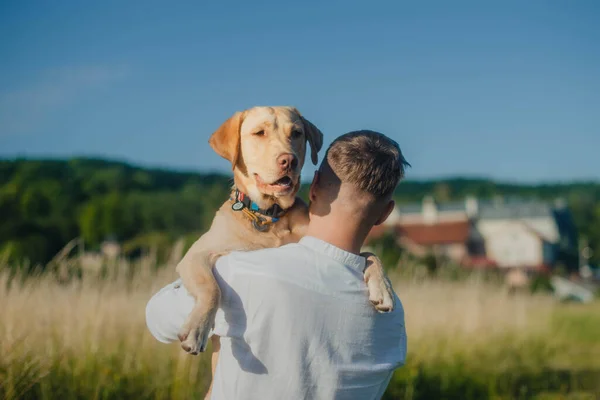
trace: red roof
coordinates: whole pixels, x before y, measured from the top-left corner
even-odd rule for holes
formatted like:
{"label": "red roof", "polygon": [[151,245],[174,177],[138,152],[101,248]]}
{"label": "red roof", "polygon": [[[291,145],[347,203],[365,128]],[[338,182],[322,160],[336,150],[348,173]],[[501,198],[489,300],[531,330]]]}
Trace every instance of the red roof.
{"label": "red roof", "polygon": [[406,237],[413,242],[419,245],[454,244],[455,243],[465,243],[469,236],[470,226],[468,221],[460,221],[456,222],[443,222],[429,225],[420,223],[414,224],[401,224],[396,227],[396,234],[402,237]]}

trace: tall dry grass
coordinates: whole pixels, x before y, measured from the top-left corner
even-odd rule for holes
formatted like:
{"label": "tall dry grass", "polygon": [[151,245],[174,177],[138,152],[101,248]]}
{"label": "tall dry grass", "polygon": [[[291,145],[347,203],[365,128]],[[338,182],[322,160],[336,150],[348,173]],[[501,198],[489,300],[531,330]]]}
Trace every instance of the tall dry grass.
{"label": "tall dry grass", "polygon": [[[81,278],[68,278],[83,263],[64,260],[54,263],[56,273],[26,279],[5,266],[0,271],[0,397],[8,399],[178,399],[201,398],[209,382],[209,361],[206,355],[195,357],[185,354],[177,344],[165,345],[158,342],[147,332],[144,315],[146,301],[162,286],[176,278],[173,265],[158,269],[151,257],[134,263],[117,260],[107,264],[98,259],[85,267]],[[594,374],[600,370],[600,353],[593,339],[572,338],[572,331],[560,331],[572,313],[548,296],[510,295],[501,287],[475,278],[460,282],[407,279],[392,275],[396,289],[404,305],[409,342],[409,358],[406,366],[398,371],[388,389],[387,398],[509,398],[536,393],[584,390],[593,397],[600,388],[593,383]],[[577,309],[584,319],[600,310],[597,305]]]}

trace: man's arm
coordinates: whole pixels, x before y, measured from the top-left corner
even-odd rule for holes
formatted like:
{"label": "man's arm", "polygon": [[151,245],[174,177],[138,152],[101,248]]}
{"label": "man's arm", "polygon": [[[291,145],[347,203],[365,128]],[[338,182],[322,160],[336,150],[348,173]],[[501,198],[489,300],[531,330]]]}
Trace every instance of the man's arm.
{"label": "man's arm", "polygon": [[[178,340],[178,334],[195,304],[194,299],[188,292],[182,284],[180,278],[178,280],[164,287],[149,300],[146,307],[146,324],[151,334],[159,341],[163,343],[170,343]],[[231,278],[229,263],[226,255],[218,259],[214,269],[215,277],[221,289],[222,303],[228,294],[228,282]],[[226,327],[222,326],[225,322],[220,309],[217,313],[217,324],[221,331],[227,331]]]}

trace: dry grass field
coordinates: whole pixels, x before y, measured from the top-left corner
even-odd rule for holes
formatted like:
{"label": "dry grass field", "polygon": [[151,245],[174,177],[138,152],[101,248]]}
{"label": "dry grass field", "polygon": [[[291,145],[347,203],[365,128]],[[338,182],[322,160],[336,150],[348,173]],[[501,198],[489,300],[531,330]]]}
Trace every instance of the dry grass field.
{"label": "dry grass field", "polygon": [[[65,260],[54,262],[54,273],[24,278],[6,265],[0,266],[0,399],[179,399],[202,398],[209,381],[209,361],[206,355],[192,357],[180,350],[178,344],[167,345],[157,342],[146,330],[144,315],[145,304],[152,294],[176,276],[172,265],[159,269],[150,257],[134,263],[122,261],[85,270],[75,279],[66,279],[76,262]],[[413,279],[392,275],[395,287],[405,307],[409,346],[407,365],[397,371],[385,396],[390,399],[496,399],[528,398],[551,399],[600,399],[600,305],[560,304],[547,295],[508,294],[504,288],[473,277],[459,282],[425,279]]]}

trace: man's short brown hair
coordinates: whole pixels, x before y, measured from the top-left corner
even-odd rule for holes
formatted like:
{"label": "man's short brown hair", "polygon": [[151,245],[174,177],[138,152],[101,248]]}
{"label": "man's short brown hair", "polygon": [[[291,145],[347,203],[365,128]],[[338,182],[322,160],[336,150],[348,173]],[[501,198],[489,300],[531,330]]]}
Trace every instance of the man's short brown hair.
{"label": "man's short brown hair", "polygon": [[345,134],[335,139],[328,149],[325,157],[332,170],[342,182],[354,184],[360,190],[368,193],[378,198],[388,197],[393,193],[400,179],[404,177],[404,168],[411,165],[404,158],[398,145],[395,141],[380,133],[367,130],[362,130]]}

